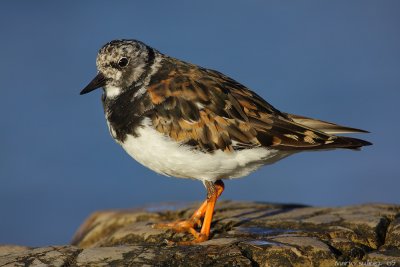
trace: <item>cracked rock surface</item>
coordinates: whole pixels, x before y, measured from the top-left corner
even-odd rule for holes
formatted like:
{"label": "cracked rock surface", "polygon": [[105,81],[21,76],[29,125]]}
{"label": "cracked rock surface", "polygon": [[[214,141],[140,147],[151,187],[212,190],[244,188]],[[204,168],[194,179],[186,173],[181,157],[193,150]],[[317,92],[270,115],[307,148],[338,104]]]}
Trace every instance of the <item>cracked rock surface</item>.
{"label": "cracked rock surface", "polygon": [[285,205],[261,203],[223,201],[217,204],[213,223],[211,240],[197,245],[187,246],[167,246],[164,240],[189,240],[192,236],[185,234],[177,234],[170,230],[153,229],[151,225],[160,222],[189,218],[197,205],[163,205],[131,210],[116,210],[96,212],[87,219],[76,234],[71,245],[36,248],[17,246],[0,246],[0,267],[7,266],[158,266],[342,266],[400,266],[400,205],[378,204],[369,204],[341,207],[310,207],[298,205]]}

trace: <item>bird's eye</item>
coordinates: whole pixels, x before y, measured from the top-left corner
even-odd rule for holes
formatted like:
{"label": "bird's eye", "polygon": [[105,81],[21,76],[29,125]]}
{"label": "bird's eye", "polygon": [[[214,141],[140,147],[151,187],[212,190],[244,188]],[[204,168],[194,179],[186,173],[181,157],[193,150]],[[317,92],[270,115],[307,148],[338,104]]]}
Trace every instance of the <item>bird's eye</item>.
{"label": "bird's eye", "polygon": [[118,64],[120,67],[124,67],[128,65],[129,61],[126,57],[122,57],[118,62]]}

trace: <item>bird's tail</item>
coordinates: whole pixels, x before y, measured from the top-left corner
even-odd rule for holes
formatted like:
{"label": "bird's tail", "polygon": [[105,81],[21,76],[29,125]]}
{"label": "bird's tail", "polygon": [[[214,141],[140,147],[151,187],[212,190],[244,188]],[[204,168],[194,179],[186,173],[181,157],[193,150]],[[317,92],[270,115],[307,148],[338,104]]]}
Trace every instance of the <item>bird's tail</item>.
{"label": "bird's tail", "polygon": [[[300,124],[305,126],[325,133],[329,135],[343,134],[350,133],[367,133],[369,132],[364,130],[340,125],[333,123],[315,119],[293,114],[286,113],[286,115],[296,123]],[[373,145],[370,142],[360,139],[349,137],[340,136],[336,136],[332,139],[328,139],[324,145],[319,148],[320,149],[347,148],[345,149],[355,149],[357,150],[364,146]]]}
{"label": "bird's tail", "polygon": [[352,149],[359,150],[361,147],[366,146],[372,145],[372,143],[361,139],[349,137],[339,136],[336,137],[336,138],[332,140],[332,143],[329,143],[325,144],[324,148],[339,148]]}
{"label": "bird's tail", "polygon": [[295,122],[299,124],[304,125],[310,128],[319,130],[328,134],[334,134],[355,133],[368,133],[368,131],[363,130],[355,128],[344,126],[339,125],[334,123],[324,121],[298,115],[285,113],[287,114],[284,115],[286,115]]}

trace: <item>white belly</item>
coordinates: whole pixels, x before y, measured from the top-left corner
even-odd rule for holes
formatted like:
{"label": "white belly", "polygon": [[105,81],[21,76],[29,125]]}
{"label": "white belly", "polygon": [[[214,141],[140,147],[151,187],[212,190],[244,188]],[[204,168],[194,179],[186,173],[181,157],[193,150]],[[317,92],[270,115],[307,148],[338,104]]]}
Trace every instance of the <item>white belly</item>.
{"label": "white belly", "polygon": [[160,174],[182,178],[191,178],[201,180],[215,181],[219,179],[239,178],[245,176],[254,171],[263,165],[272,163],[289,155],[289,153],[271,149],[259,148],[248,149],[230,153],[226,153],[222,151],[217,151],[211,154],[194,150],[187,146],[178,143],[156,131],[150,125],[137,129],[138,137],[128,135],[124,142],[120,144],[128,154],[141,164]]}

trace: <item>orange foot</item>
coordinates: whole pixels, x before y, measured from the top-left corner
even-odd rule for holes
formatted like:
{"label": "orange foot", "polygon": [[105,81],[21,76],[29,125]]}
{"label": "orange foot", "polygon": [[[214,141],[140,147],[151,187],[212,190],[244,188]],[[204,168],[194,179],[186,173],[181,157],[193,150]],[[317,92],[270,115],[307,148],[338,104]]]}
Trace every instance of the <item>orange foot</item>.
{"label": "orange foot", "polygon": [[186,232],[191,233],[196,237],[198,233],[196,232],[195,227],[197,227],[201,225],[201,220],[204,216],[208,202],[207,203],[207,200],[202,203],[202,204],[194,213],[189,220],[182,220],[174,222],[166,223],[162,223],[154,224],[153,227],[159,229],[171,229],[177,232]]}
{"label": "orange foot", "polygon": [[[194,236],[194,240],[190,241],[186,241],[176,242],[167,240],[167,244],[170,245],[178,244],[179,245],[190,245],[203,242],[209,239],[211,223],[213,215],[215,204],[218,198],[222,193],[224,189],[223,181],[219,180],[214,183],[206,181],[205,185],[207,189],[207,198],[202,204],[194,213],[189,220],[186,220],[169,223],[161,223],[153,225],[154,228],[171,229],[177,232],[186,232],[190,233]],[[202,225],[200,232],[197,232],[195,228],[199,226]],[[203,222],[200,221],[204,218]]]}

